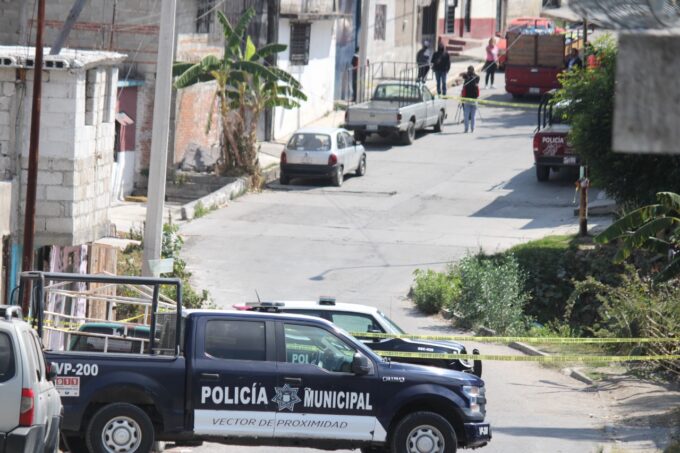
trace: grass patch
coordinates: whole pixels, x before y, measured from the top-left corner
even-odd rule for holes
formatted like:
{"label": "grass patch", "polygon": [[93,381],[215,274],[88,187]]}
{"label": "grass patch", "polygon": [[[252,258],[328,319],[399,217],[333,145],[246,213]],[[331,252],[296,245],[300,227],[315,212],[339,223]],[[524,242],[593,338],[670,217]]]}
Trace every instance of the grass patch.
{"label": "grass patch", "polygon": [[211,212],[215,211],[216,210],[220,208],[217,204],[213,204],[209,206],[206,207],[201,201],[198,201],[194,207],[194,217],[192,218],[199,218],[203,217]]}

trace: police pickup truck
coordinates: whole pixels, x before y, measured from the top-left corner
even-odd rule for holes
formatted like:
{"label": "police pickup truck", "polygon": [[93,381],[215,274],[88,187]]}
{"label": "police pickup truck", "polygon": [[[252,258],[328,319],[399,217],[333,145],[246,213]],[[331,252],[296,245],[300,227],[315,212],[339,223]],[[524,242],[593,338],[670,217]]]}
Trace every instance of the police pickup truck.
{"label": "police pickup truck", "polygon": [[[194,445],[203,441],[240,445],[289,445],[330,449],[360,448],[364,451],[421,452],[454,452],[461,447],[481,447],[491,440],[490,426],[485,421],[486,404],[484,382],[473,374],[416,365],[391,363],[328,321],[308,316],[249,312],[181,309],[181,289],[179,280],[133,277],[77,276],[70,274],[28,273],[22,275],[22,291],[33,295],[38,329],[45,341],[55,334],[66,335],[52,346],[73,344],[67,328],[57,328],[53,318],[60,312],[59,297],[73,297],[71,305],[78,313],[77,296],[101,305],[86,309],[88,321],[101,312],[112,322],[110,314],[132,299],[142,307],[141,321],[150,319],[148,345],[123,353],[54,350],[46,354],[48,361],[55,362],[58,372],[57,385],[65,408],[62,430],[71,452],[149,452],[154,441],[173,441],[180,445]],[[158,308],[162,284],[176,287],[177,306],[175,312]],[[116,305],[103,307],[104,291]],[[75,335],[105,335],[78,331],[77,326],[71,326]],[[138,298],[128,287],[135,285],[140,288]],[[112,291],[113,282],[127,289]],[[146,297],[151,309],[139,302]],[[68,315],[72,325],[78,315]]]}

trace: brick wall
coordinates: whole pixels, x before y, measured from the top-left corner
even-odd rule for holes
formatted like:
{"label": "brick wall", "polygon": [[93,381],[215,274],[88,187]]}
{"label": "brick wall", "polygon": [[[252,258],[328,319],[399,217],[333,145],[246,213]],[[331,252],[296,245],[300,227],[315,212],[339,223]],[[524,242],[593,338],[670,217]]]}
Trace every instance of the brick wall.
{"label": "brick wall", "polygon": [[219,136],[220,132],[219,125],[218,109],[214,108],[211,127],[207,134],[205,130],[208,123],[208,114],[215,91],[215,82],[206,82],[177,91],[174,153],[174,164],[181,162],[187,150],[192,146],[197,146],[207,151],[219,145]]}

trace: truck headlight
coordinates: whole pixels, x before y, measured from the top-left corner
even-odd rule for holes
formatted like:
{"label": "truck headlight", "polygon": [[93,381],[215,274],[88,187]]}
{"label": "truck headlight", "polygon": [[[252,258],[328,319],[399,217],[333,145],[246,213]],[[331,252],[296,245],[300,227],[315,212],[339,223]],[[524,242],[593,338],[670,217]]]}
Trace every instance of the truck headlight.
{"label": "truck headlight", "polygon": [[463,390],[464,394],[468,397],[469,401],[470,410],[473,412],[480,412],[480,407],[477,402],[477,398],[480,394],[480,388],[477,386],[463,386]]}
{"label": "truck headlight", "polygon": [[471,397],[475,397],[479,396],[480,392],[480,388],[477,386],[463,386],[463,391],[466,395]]}

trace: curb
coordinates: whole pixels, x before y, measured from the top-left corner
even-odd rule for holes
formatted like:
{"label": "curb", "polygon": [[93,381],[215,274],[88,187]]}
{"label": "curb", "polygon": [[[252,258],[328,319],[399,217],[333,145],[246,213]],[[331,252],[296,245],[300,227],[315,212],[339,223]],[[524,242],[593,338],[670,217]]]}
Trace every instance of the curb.
{"label": "curb", "polygon": [[[239,177],[234,181],[213,192],[198,199],[187,203],[181,206],[181,220],[192,220],[195,216],[195,212],[196,206],[200,203],[205,208],[209,208],[214,206],[221,207],[225,206],[228,202],[241,196],[248,192],[251,188],[250,177]],[[265,184],[279,177],[279,167],[275,166],[263,171],[263,183]]]}
{"label": "curb", "polygon": [[565,374],[575,379],[588,385],[593,385],[594,383],[595,382],[586,375],[580,371],[571,368],[567,368],[563,370]]}
{"label": "curb", "polygon": [[551,354],[546,353],[524,343],[518,342],[511,342],[508,346],[513,349],[518,350],[530,356],[548,356]]}
{"label": "curb", "polygon": [[[522,352],[530,356],[542,356],[546,357],[551,355],[551,354],[538,350],[538,349],[524,343],[518,342],[513,342],[508,345],[509,347]],[[572,378],[588,385],[594,385],[594,381],[587,376],[582,372],[578,370],[571,368],[562,369],[562,373]]]}

